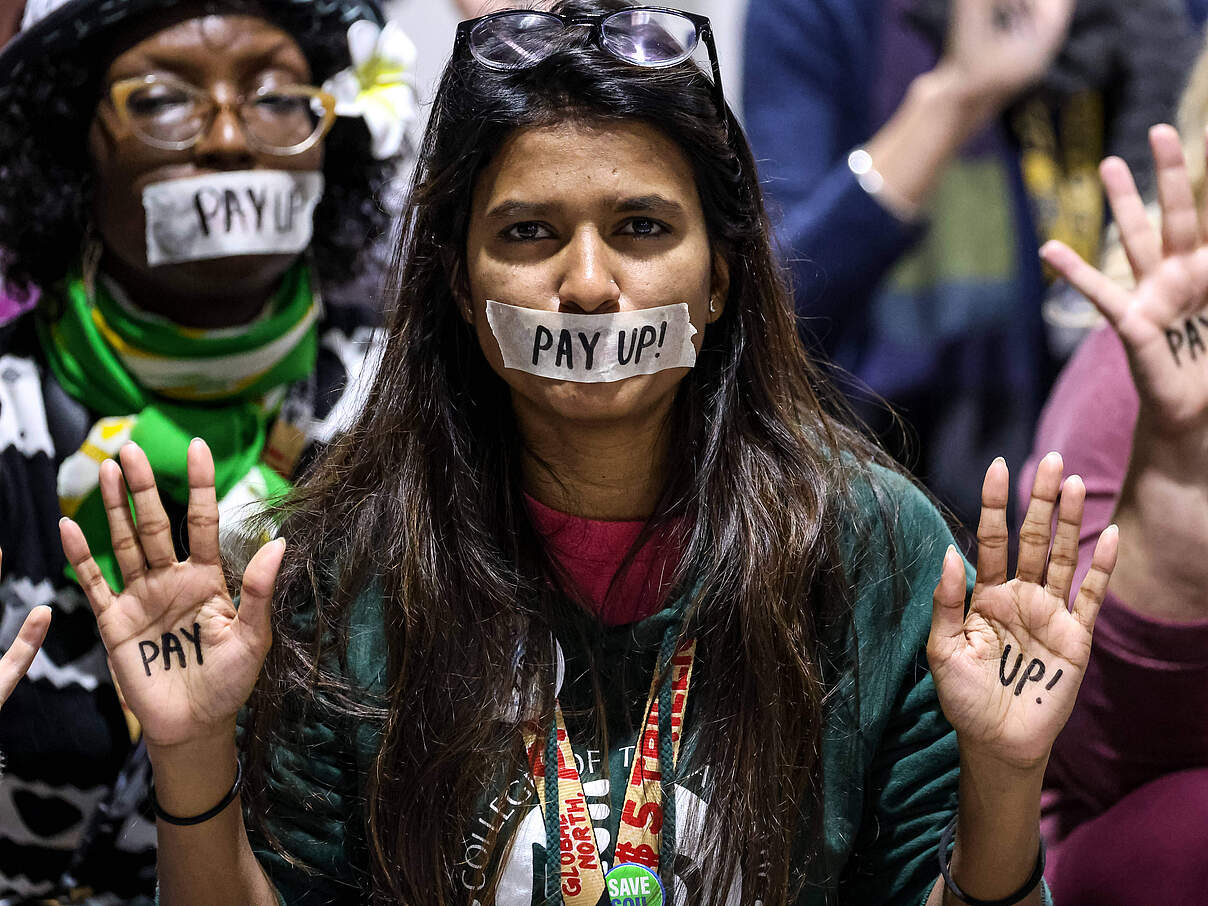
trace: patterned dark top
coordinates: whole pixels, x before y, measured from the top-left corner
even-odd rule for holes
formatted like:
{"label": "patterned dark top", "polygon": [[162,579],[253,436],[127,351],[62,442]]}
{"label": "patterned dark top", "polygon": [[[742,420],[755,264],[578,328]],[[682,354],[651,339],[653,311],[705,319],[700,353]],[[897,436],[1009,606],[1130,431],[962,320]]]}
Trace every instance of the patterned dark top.
{"label": "patterned dark top", "polygon": [[[136,901],[154,894],[155,826],[145,815],[147,768],[144,754],[132,744],[90,608],[79,589],[65,577],[57,526],[61,514],[55,483],[60,462],[78,449],[98,416],[67,395],[44,364],[30,312],[0,330],[0,547],[4,551],[0,584],[0,652],[8,649],[27,613],[36,605],[49,604],[55,612],[44,649],[0,714],[0,751],[4,760],[0,783],[0,906],[53,895],[69,887],[94,889],[96,905]],[[292,387],[282,411],[307,435],[308,445],[299,462],[299,470],[356,415],[370,370],[365,364],[379,337],[367,309],[328,305],[320,329],[320,356],[313,377]],[[184,507],[168,506],[179,539],[183,537]]]}

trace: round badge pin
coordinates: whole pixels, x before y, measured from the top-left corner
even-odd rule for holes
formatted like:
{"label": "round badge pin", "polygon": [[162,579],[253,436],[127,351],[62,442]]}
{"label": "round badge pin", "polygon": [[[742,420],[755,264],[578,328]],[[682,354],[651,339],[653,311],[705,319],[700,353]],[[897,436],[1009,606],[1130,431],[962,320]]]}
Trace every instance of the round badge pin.
{"label": "round badge pin", "polygon": [[660,877],[644,865],[632,863],[625,863],[614,866],[605,876],[606,889],[610,906],[664,906],[665,892]]}

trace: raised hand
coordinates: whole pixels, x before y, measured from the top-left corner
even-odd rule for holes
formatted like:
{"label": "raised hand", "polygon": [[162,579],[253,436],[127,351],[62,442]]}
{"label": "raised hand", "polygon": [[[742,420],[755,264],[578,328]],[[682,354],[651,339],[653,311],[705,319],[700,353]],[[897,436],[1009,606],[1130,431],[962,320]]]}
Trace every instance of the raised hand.
{"label": "raised hand", "polygon": [[[1076,475],[1063,482],[1061,456],[1051,452],[1039,465],[1022,531],[1016,578],[1007,580],[1007,538],[1008,470],[1001,458],[990,465],[984,482],[976,581],[967,616],[964,612],[965,573],[962,560],[952,547],[946,553],[941,577],[935,592],[928,655],[941,707],[957,733],[963,757],[977,757],[1021,769],[1043,767],[1054,740],[1069,717],[1089,659],[1093,626],[1116,560],[1118,533],[1112,525],[1098,539],[1091,567],[1070,610],[1068,602],[1077,562],[1085,487]],[[1059,518],[1055,538],[1051,526],[1055,509]]]}
{"label": "raised hand", "polygon": [[939,66],[951,68],[968,94],[1000,107],[1043,77],[1051,65],[1066,36],[1075,0],[953,0],[947,48]]}
{"label": "raised hand", "polygon": [[1097,306],[1117,332],[1126,348],[1148,428],[1164,434],[1179,434],[1208,427],[1208,246],[1205,230],[1208,225],[1208,211],[1197,207],[1177,132],[1164,124],[1151,129],[1150,141],[1155,163],[1161,218],[1160,231],[1151,224],[1127,165],[1118,158],[1108,158],[1100,165],[1100,175],[1137,284],[1132,288],[1119,286],[1059,241],[1048,242],[1041,252],[1045,260]]}
{"label": "raised hand", "polygon": [[[63,548],[93,609],[115,675],[128,705],[141,723],[148,745],[170,747],[233,733],[236,714],[249,697],[271,643],[269,617],[271,597],[285,542],[271,541],[259,550],[245,571],[238,612],[228,593],[220,562],[217,507],[213,460],[204,442],[195,439],[188,450],[189,499],[188,508],[189,559],[180,563],[175,554],[170,524],[162,506],[147,457],[132,443],[120,450],[121,468],[111,460],[102,465],[99,482],[109,521],[112,544],[126,588],[118,595],[110,589],[92,558],[80,526],[65,518],[60,525]],[[134,502],[135,519],[131,518],[126,486]]]}
{"label": "raised hand", "polygon": [[51,622],[51,610],[48,606],[40,605],[32,609],[27,615],[15,640],[0,660],[0,708],[29,669],[45,638]]}

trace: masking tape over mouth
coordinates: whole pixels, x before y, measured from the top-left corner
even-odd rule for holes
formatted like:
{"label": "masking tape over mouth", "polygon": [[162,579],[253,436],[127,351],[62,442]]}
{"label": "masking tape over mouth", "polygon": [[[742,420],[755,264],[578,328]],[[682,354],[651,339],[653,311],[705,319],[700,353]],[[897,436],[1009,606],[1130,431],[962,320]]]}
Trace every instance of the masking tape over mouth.
{"label": "masking tape over mouth", "polygon": [[696,361],[696,351],[691,340],[697,332],[691,322],[687,304],[682,303],[654,308],[595,315],[545,311],[487,301],[486,308],[488,322],[501,350],[505,367],[541,377],[585,383],[605,383],[682,367],[692,367]]}
{"label": "masking tape over mouth", "polygon": [[313,213],[323,193],[323,175],[316,171],[246,170],[164,181],[148,185],[143,192],[146,226],[147,263],[153,266],[244,255],[290,253],[302,252],[310,243],[313,231]]}

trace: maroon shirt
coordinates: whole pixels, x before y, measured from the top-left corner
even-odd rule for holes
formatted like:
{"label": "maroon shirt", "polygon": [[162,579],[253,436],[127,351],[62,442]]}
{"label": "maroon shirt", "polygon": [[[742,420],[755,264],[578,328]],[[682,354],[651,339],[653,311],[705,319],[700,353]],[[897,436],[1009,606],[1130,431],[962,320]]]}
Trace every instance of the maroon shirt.
{"label": "maroon shirt", "polygon": [[651,538],[634,556],[627,569],[618,574],[630,550],[645,526],[645,521],[609,521],[589,519],[561,513],[526,495],[530,514],[538,531],[543,537],[551,554],[563,569],[575,588],[605,625],[614,626],[641,621],[658,611],[670,589],[670,581],[678,564],[680,551],[658,537]]}

